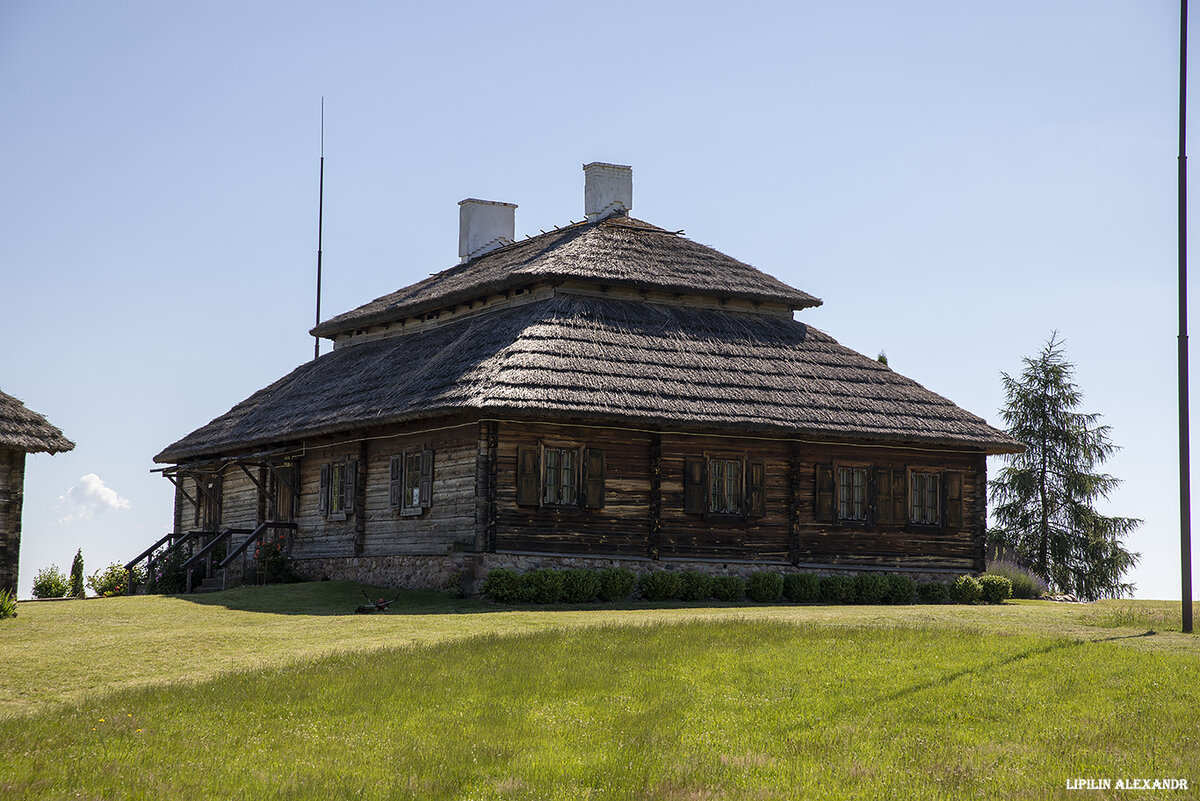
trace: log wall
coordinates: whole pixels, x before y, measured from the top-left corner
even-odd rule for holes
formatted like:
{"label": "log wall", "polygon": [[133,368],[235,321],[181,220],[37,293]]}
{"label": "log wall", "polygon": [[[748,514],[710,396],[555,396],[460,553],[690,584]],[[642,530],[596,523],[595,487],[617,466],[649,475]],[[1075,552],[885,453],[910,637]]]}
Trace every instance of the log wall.
{"label": "log wall", "polygon": [[[978,491],[987,484],[985,458],[981,453],[799,443],[795,441],[669,433],[656,434],[580,426],[498,423],[496,454],[494,551],[634,557],[669,560],[743,561],[933,571],[981,571],[985,497]],[[816,467],[840,462],[903,470],[959,471],[962,475],[963,520],[957,527],[923,528],[906,524],[870,525],[818,523],[815,514]],[[518,450],[522,447],[536,447],[540,442],[570,444],[606,450],[605,504],[602,509],[567,509],[517,505]],[[742,458],[765,465],[765,513],[762,517],[684,513],[684,470],[688,457]]]}
{"label": "log wall", "polygon": [[[756,562],[790,565],[948,572],[981,570],[985,519],[986,460],[982,453],[802,443],[783,439],[691,435],[529,422],[484,421],[432,431],[405,433],[398,426],[352,442],[308,445],[299,461],[301,492],[292,554],[299,559],[364,558],[445,554],[457,551],[569,555],[676,561]],[[905,523],[860,525],[817,522],[816,469],[841,462],[881,469],[953,471],[962,474],[962,521],[954,527],[922,528]],[[604,450],[604,502],[602,508],[546,507],[518,504],[518,449],[543,443]],[[720,517],[684,512],[684,477],[687,458],[742,458],[765,466],[763,516]],[[432,507],[408,518],[389,508],[390,456],[421,449],[434,450]],[[332,520],[318,511],[321,466],[342,458],[357,459],[357,495],[345,521]],[[262,519],[263,505],[257,488],[237,466],[225,469],[221,527],[253,528]],[[192,529],[192,505],[177,499],[176,530]]]}
{"label": "log wall", "polygon": [[[788,459],[791,446],[788,442],[739,438],[685,436],[665,433],[662,437],[662,528],[658,554],[660,558],[694,558],[769,561],[786,561],[788,557]],[[762,462],[765,466],[765,515],[761,517],[725,518],[684,512],[684,479],[685,459],[707,456],[732,458],[743,457],[749,462]]]}
{"label": "log wall", "polygon": [[[498,424],[495,475],[495,550],[645,556],[650,542],[651,471],[650,466],[652,435],[620,430],[502,422]],[[523,506],[517,504],[518,449],[523,446],[536,447],[542,442],[605,450],[605,495],[603,508],[593,509]]]}
{"label": "log wall", "polygon": [[[795,528],[795,560],[801,563],[869,565],[881,567],[908,567],[965,572],[984,569],[981,559],[985,516],[986,465],[982,454],[944,451],[801,445],[797,461],[797,522]],[[962,499],[963,521],[957,528],[924,529],[903,523],[889,525],[875,524],[869,528],[815,522],[816,465],[837,462],[869,463],[872,468],[948,470],[961,472],[963,477]]]}
{"label": "log wall", "polygon": [[18,579],[25,457],[25,452],[9,449],[0,449],[0,589],[16,594]]}
{"label": "log wall", "polygon": [[[225,469],[223,476],[221,518],[217,530],[229,528],[243,528],[254,529],[261,521],[260,493],[258,488],[240,467],[230,466]],[[255,467],[250,467],[251,472],[258,478],[259,469]]]}
{"label": "log wall", "polygon": [[[406,435],[374,434],[366,441],[308,448],[300,461],[301,494],[292,554],[299,559],[320,559],[334,557],[369,557],[414,554],[445,554],[457,547],[470,549],[474,538],[476,514],[475,497],[478,428],[473,425],[439,431]],[[418,516],[404,517],[389,507],[390,460],[392,456],[419,449],[433,449],[434,459],[431,507]],[[319,513],[320,467],[343,457],[357,459],[357,494],[352,515],[348,513],[345,521],[331,520]]]}

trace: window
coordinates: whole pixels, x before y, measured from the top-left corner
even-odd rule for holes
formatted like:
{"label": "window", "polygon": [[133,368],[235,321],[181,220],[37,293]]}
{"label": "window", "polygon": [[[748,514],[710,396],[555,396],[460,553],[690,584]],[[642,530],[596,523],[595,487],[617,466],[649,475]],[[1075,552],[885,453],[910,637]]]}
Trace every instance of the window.
{"label": "window", "polygon": [[277,466],[271,466],[268,488],[269,494],[266,512],[267,520],[290,522],[295,519],[296,509],[296,492],[298,472],[295,463],[287,463]]}
{"label": "window", "polygon": [[421,457],[420,452],[414,451],[405,454],[403,458],[404,480],[401,506],[405,509],[419,508],[421,499],[420,486]]}
{"label": "window", "polygon": [[814,516],[815,522],[852,526],[907,526],[961,529],[971,521],[964,519],[964,473],[951,470],[833,463],[816,465]]}
{"label": "window", "polygon": [[603,508],[605,495],[605,450],[597,448],[587,448],[570,443],[544,442],[536,446],[523,446],[518,448],[517,480],[517,505],[564,509],[577,508],[597,509]]}
{"label": "window", "polygon": [[708,511],[717,514],[741,515],[744,504],[744,462],[739,459],[712,459],[709,463],[710,491]]}
{"label": "window", "polygon": [[716,517],[760,517],[765,515],[765,463],[749,462],[745,456],[715,454],[710,456],[686,458],[684,465],[684,512],[692,514],[712,515]]}
{"label": "window", "polygon": [[392,456],[390,461],[389,500],[390,509],[404,516],[416,516],[432,506],[432,494],[433,450],[418,448]]}
{"label": "window", "polygon": [[875,519],[872,513],[873,491],[869,478],[872,466],[864,464],[836,464],[816,465],[816,492],[815,519],[819,522],[863,526]]}
{"label": "window", "polygon": [[340,515],[343,520],[345,516],[345,490],[346,468],[345,461],[331,464],[330,485],[329,489],[330,497],[328,510],[330,518]]}
{"label": "window", "polygon": [[937,473],[912,471],[910,478],[910,522],[919,525],[940,525],[940,492],[941,476]]}
{"label": "window", "polygon": [[200,529],[214,531],[218,529],[221,521],[221,516],[223,485],[223,477],[218,473],[209,473],[195,477],[197,497],[196,501],[194,523]]}
{"label": "window", "polygon": [[574,505],[578,503],[579,476],[578,471],[579,466],[578,451],[574,449],[546,447],[543,452],[542,504],[547,505]]}
{"label": "window", "polygon": [[354,514],[354,505],[356,494],[357,459],[342,459],[329,462],[322,466],[320,478],[319,513],[332,521],[346,520],[348,515]]}
{"label": "window", "polygon": [[867,467],[851,467],[839,466],[837,472],[838,506],[838,517],[839,521],[866,522],[868,505],[867,494]]}

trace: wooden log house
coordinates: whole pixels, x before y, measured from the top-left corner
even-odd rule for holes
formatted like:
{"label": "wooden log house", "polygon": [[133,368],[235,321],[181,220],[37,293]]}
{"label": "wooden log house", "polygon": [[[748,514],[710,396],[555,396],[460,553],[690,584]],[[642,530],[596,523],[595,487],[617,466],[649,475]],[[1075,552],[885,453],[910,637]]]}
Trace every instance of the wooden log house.
{"label": "wooden log house", "polygon": [[58,453],[72,450],[76,445],[65,437],[62,431],[48,422],[45,417],[29,409],[18,399],[0,391],[0,590],[16,594],[18,585],[19,558],[26,455],[30,453]]}
{"label": "wooden log house", "polygon": [[317,325],[311,333],[333,341],[332,351],[299,367],[155,456],[177,488],[172,540],[210,541],[227,531],[227,553],[272,529],[286,536],[296,570],[310,577],[350,578],[397,586],[438,586],[497,567],[626,565],[745,573],[751,570],[894,571],[941,576],[983,569],[987,454],[1018,452],[1020,444],[945,399],[794,317],[821,301],[725,254],[633,217],[631,168],[595,162],[584,167],[586,220],[515,242],[513,204],[466,199],[460,203],[460,264]]}

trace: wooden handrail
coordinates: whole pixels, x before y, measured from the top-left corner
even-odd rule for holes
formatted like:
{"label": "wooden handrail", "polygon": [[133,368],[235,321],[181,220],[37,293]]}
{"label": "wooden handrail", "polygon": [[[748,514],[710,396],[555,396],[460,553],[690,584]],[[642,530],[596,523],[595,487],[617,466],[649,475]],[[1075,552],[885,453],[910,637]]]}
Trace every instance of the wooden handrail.
{"label": "wooden handrail", "polygon": [[258,526],[250,535],[249,537],[227,555],[225,559],[217,565],[220,568],[224,568],[235,558],[240,555],[255,541],[260,538],[261,534],[266,530],[272,528],[283,528],[293,530],[297,529],[297,524],[293,522],[288,522],[266,521]]}
{"label": "wooden handrail", "polygon": [[219,543],[229,538],[234,534],[251,533],[251,529],[233,528],[229,528],[217,534],[213,539],[190,558],[181,565],[182,569],[187,569],[197,563],[211,551]]}
{"label": "wooden handrail", "polygon": [[168,533],[124,566],[126,570],[130,570],[137,564],[148,557],[163,544],[174,536],[174,532],[168,532]]}

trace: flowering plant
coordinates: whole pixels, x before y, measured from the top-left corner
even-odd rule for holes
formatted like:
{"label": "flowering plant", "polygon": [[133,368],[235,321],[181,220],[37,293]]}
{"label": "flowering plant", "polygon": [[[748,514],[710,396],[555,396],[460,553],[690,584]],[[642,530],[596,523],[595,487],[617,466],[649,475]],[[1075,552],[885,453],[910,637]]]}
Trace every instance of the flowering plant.
{"label": "flowering plant", "polygon": [[281,532],[275,535],[267,535],[261,538],[254,552],[254,557],[258,565],[260,575],[263,583],[274,583],[287,580],[290,575],[290,566],[291,558],[288,553],[287,532]]}

